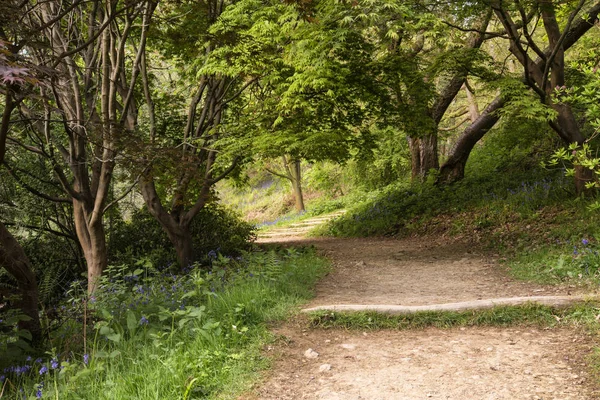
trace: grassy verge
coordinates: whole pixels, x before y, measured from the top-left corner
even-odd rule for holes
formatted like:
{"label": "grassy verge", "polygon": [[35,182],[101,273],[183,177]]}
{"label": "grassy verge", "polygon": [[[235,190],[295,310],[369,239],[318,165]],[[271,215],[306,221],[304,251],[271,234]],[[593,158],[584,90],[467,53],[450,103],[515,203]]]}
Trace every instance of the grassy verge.
{"label": "grassy verge", "polygon": [[[236,398],[270,362],[261,355],[261,348],[272,339],[267,327],[270,322],[288,317],[301,302],[312,296],[312,286],[327,270],[328,264],[309,249],[289,249],[284,251],[246,254],[242,260],[219,258],[214,261],[212,272],[192,271],[184,275],[158,274],[143,271],[123,276],[116,270],[109,274],[96,298],[90,300],[90,323],[95,327],[88,332],[87,343],[83,343],[82,325],[73,318],[53,336],[51,349],[45,355],[33,354],[28,357],[24,354],[5,368],[1,381],[0,399],[43,398],[80,399],[187,399]],[[82,303],[74,296],[70,301],[74,307]]]}
{"label": "grassy verge", "polygon": [[566,308],[556,308],[547,306],[531,304],[520,306],[503,306],[482,310],[458,312],[421,312],[404,315],[390,315],[372,312],[356,312],[350,313],[328,312],[319,312],[311,313],[309,318],[312,326],[322,328],[367,329],[371,330],[376,329],[420,329],[430,327],[442,328],[484,326],[533,325],[547,327],[563,325],[568,326],[583,326],[597,330],[600,326],[597,317],[600,311],[600,303],[594,302],[588,302]]}

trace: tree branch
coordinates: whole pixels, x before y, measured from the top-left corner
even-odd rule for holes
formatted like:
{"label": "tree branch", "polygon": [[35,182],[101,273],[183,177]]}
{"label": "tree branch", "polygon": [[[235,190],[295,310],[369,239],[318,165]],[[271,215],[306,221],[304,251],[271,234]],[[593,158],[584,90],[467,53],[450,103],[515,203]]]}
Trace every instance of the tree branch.
{"label": "tree branch", "polygon": [[30,229],[42,231],[54,234],[54,235],[67,238],[72,240],[77,241],[77,237],[71,234],[69,234],[54,230],[50,228],[46,227],[32,225],[26,224],[20,224],[7,222],[3,224],[6,226],[11,226],[24,227]]}
{"label": "tree branch", "polygon": [[103,214],[109,209],[120,201],[128,195],[134,188],[138,183],[141,177],[141,173],[135,180],[133,184],[123,193],[118,197],[108,204],[106,205],[102,211],[102,215]]}
{"label": "tree branch", "polygon": [[30,186],[23,181],[14,171],[7,163],[5,160],[4,164],[7,170],[14,179],[18,182],[20,186],[37,196],[53,202],[58,202],[70,204],[72,201],[67,198],[62,198],[45,194]]}

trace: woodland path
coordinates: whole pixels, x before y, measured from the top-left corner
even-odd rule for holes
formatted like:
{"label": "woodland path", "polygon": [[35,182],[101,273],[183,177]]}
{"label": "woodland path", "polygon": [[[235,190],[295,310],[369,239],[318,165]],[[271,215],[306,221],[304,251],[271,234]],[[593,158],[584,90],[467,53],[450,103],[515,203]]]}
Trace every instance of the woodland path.
{"label": "woodland path", "polygon": [[[276,328],[274,333],[283,338],[267,350],[275,356],[275,364],[263,382],[246,399],[329,399],[333,400],[444,399],[462,400],[533,399],[547,400],[600,399],[600,394],[587,372],[586,359],[592,350],[592,340],[585,332],[561,328],[549,329],[530,327],[477,327],[448,329],[353,331],[338,329],[310,329],[300,320]],[[568,299],[584,294],[577,287],[537,285],[513,280],[506,274],[495,255],[482,252],[472,245],[454,242],[443,238],[415,238],[399,239],[381,238],[349,239],[305,237],[307,231],[335,215],[300,222],[287,228],[277,228],[259,236],[259,242],[287,245],[313,245],[333,262],[332,272],[318,284],[316,296],[307,307],[319,307],[335,305],[368,305],[372,307],[407,306],[430,306],[461,302],[463,306],[491,299],[521,297],[558,296]]]}

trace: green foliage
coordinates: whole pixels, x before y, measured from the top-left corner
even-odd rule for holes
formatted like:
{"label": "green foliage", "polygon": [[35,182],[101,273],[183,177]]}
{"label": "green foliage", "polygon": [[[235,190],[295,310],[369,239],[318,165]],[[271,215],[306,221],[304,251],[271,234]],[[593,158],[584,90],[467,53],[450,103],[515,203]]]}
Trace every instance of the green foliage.
{"label": "green foliage", "polygon": [[[600,277],[600,259],[597,239],[589,236],[583,238],[573,235],[570,239],[558,240],[552,245],[528,249],[515,255],[509,262],[510,269],[517,278],[545,283],[555,283],[565,281],[582,284],[597,283]],[[596,232],[593,226],[589,228],[577,227],[572,231],[580,230]]]}
{"label": "green foliage", "polygon": [[[115,265],[124,264],[132,264],[134,260],[143,259],[147,260],[156,267],[163,267],[174,262],[175,258],[174,251],[166,234],[161,228],[159,223],[143,209],[132,214],[131,221],[119,223],[110,235],[109,247],[111,263]],[[209,203],[193,220],[191,228],[196,259],[206,262],[209,251],[216,251],[228,255],[235,255],[249,247],[251,242],[254,238],[254,226],[245,222],[234,212],[216,203]]]}
{"label": "green foliage", "polygon": [[[399,183],[378,191],[373,191],[364,197],[362,202],[354,206],[342,217],[334,221],[322,232],[339,236],[404,235],[428,230],[428,226],[443,223],[435,229],[446,229],[456,234],[465,233],[474,225],[467,212],[486,216],[488,228],[496,227],[505,221],[515,218],[535,218],[536,214],[543,206],[557,204],[570,195],[565,189],[568,185],[562,177],[536,170],[509,177],[503,175],[471,177],[450,186],[440,186],[428,184],[419,184]],[[457,231],[453,223],[462,218],[469,219],[464,226]]]}
{"label": "green foliage", "polygon": [[468,176],[483,176],[490,173],[510,174],[516,171],[538,170],[541,163],[547,160],[550,156],[561,143],[556,135],[545,122],[516,115],[510,118],[502,118],[494,129],[486,135],[483,146],[474,148],[464,173]]}
{"label": "green foliage", "polygon": [[[88,348],[81,347],[82,315],[53,334],[53,344],[57,347],[38,360],[23,360],[4,375],[2,384],[6,383],[3,398],[35,397],[38,390],[43,398],[82,399],[159,399],[176,398],[197,399],[224,396],[234,397],[248,387],[248,381],[269,363],[261,354],[262,345],[271,340],[265,323],[287,316],[299,302],[311,296],[313,283],[326,272],[326,262],[316,257],[312,249],[291,249],[278,252],[245,253],[242,259],[216,258],[211,273],[196,269],[185,275],[159,273],[148,266],[129,272],[130,268],[111,269],[105,277],[97,294],[88,301]],[[79,314],[86,299],[75,295],[64,304],[70,309],[75,304]]]}
{"label": "green foliage", "polygon": [[503,78],[490,83],[491,87],[500,89],[504,98],[506,99],[506,104],[503,108],[499,110],[500,115],[509,119],[516,117],[534,121],[547,122],[555,120],[557,113],[547,105],[541,102],[535,93],[519,79],[509,78]]}
{"label": "green foliage", "polygon": [[376,143],[374,146],[361,149],[356,155],[354,159],[348,163],[349,170],[348,173],[350,179],[356,187],[366,190],[380,189],[384,187],[395,183],[404,178],[410,170],[410,154],[407,141],[404,137],[403,133],[391,127],[375,128],[372,133],[373,139]]}

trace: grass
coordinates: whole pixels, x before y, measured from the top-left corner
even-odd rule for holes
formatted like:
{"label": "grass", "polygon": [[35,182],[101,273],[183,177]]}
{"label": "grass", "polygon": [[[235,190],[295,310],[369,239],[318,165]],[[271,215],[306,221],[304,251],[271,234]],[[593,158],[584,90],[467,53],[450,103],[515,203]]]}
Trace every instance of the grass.
{"label": "grass", "polygon": [[600,326],[597,317],[600,313],[600,302],[586,302],[566,308],[556,308],[542,305],[530,304],[519,306],[502,306],[489,309],[458,312],[420,312],[403,315],[393,315],[370,312],[354,312],[350,313],[330,312],[319,312],[311,313],[309,318],[312,326],[325,329],[332,328],[355,329],[363,330],[388,329],[404,330],[409,329],[421,329],[430,327],[443,328],[482,326],[495,326],[532,325],[547,327],[559,326],[583,326],[597,330]]}
{"label": "grass", "polygon": [[0,399],[42,398],[85,399],[234,399],[247,389],[260,372],[270,365],[260,350],[273,339],[268,330],[268,323],[289,317],[296,311],[299,304],[312,296],[312,286],[327,270],[328,264],[310,249],[289,249],[284,251],[246,254],[241,261],[222,258],[215,260],[212,273],[196,271],[180,276],[158,274],[145,278],[115,279],[115,273],[104,282],[104,293],[99,293],[93,306],[94,329],[89,332],[87,349],[83,347],[81,340],[82,325],[75,323],[57,333],[47,354],[35,361],[24,354],[10,365],[1,379]]}

